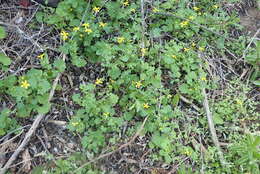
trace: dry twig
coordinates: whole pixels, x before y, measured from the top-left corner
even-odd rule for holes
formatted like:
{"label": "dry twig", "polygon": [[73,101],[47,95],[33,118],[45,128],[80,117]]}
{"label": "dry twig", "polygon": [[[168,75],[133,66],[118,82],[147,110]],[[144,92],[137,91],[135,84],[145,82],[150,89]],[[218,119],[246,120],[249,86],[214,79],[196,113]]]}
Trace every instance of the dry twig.
{"label": "dry twig", "polygon": [[[207,118],[208,122],[208,124],[212,138],[213,142],[217,149],[220,161],[223,166],[225,166],[225,160],[223,156],[223,152],[222,152],[218,138],[216,132],[215,126],[213,120],[212,114],[210,110],[209,105],[207,94],[204,86],[202,84],[202,95],[204,99],[203,102],[203,106],[206,113]],[[199,52],[198,56],[201,58],[202,56]],[[202,65],[201,66],[202,68]]]}
{"label": "dry twig", "polygon": [[257,36],[260,32],[260,28],[259,28],[251,39],[245,50],[243,52],[243,59],[245,59],[246,54],[248,50],[253,42],[257,37]]}
{"label": "dry twig", "polygon": [[23,38],[30,41],[33,45],[37,46],[40,50],[41,51],[42,51],[45,49],[41,47],[43,46],[40,45],[30,37],[22,30],[16,25],[10,24],[0,21],[0,25],[6,26],[7,27],[14,28],[17,33]]}
{"label": "dry twig", "polygon": [[208,100],[205,88],[203,86],[202,90],[202,94],[204,98],[203,105],[206,112],[206,114],[208,122],[209,127],[213,142],[216,147],[218,151],[219,156],[221,164],[224,166],[225,166],[225,162],[222,151],[220,145],[219,141],[217,137],[216,131],[213,120],[212,115],[212,113],[210,111]]}

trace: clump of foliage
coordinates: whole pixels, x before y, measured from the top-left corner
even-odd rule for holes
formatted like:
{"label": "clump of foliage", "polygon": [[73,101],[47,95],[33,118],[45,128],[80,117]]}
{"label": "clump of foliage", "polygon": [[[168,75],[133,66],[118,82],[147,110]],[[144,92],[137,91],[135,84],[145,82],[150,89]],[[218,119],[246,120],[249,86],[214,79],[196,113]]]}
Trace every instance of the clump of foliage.
{"label": "clump of foliage", "polygon": [[[189,172],[203,168],[204,173],[221,173],[234,170],[239,166],[243,166],[243,171],[253,173],[257,168],[254,161],[258,159],[259,152],[255,149],[259,144],[258,137],[254,137],[249,143],[238,142],[230,149],[225,149],[225,157],[233,164],[228,168],[221,168],[215,149],[208,134],[207,121],[203,109],[195,110],[182,101],[183,96],[196,105],[202,106],[203,97],[200,90],[205,87],[209,92],[219,87],[218,78],[209,72],[210,66],[205,59],[206,54],[211,60],[216,52],[220,55],[225,53],[224,47],[241,56],[245,47],[245,39],[241,37],[235,41],[229,38],[228,30],[237,23],[237,18],[229,17],[221,8],[217,1],[199,1],[195,4],[191,4],[189,0],[146,3],[146,19],[142,18],[140,1],[119,0],[106,2],[96,0],[89,2],[82,0],[65,0],[60,3],[55,12],[49,14],[47,8],[45,12],[39,12],[36,17],[39,23],[43,21],[59,30],[63,45],[58,49],[68,56],[66,62],[59,60],[49,61],[47,51],[38,56],[42,70],[31,69],[20,77],[10,76],[0,81],[0,92],[11,96],[16,101],[16,117],[27,117],[34,113],[48,113],[51,105],[48,101],[48,96],[51,86],[51,82],[59,72],[70,71],[69,67],[79,68],[91,64],[98,64],[106,71],[95,80],[83,81],[78,85],[79,91],[73,94],[71,98],[78,107],[68,125],[68,130],[82,134],[82,145],[86,153],[94,155],[101,153],[104,148],[116,146],[121,140],[122,127],[130,125],[124,136],[129,137],[135,133],[144,119],[149,117],[143,131],[150,141],[148,145],[153,152],[150,156],[152,160],[167,163],[179,163],[187,156],[190,161],[190,167]],[[229,134],[228,140],[232,143],[238,139],[239,132],[228,130],[227,124],[237,124],[240,118],[248,118],[254,113],[251,109],[256,104],[252,101],[246,103],[246,97],[226,92],[222,99],[212,102],[214,120],[217,125],[217,130]],[[57,165],[57,173],[73,171],[81,164],[67,160],[60,160]],[[202,163],[201,156],[201,151],[192,143],[200,141],[195,137],[202,137],[207,149]],[[239,153],[242,147],[248,147],[246,154]],[[184,166],[179,173],[185,173],[186,169]],[[84,169],[96,173],[96,169]],[[240,160],[233,162],[234,158]],[[249,158],[244,157],[250,154]],[[255,131],[254,126],[251,131]],[[250,146],[254,146],[252,151]]]}

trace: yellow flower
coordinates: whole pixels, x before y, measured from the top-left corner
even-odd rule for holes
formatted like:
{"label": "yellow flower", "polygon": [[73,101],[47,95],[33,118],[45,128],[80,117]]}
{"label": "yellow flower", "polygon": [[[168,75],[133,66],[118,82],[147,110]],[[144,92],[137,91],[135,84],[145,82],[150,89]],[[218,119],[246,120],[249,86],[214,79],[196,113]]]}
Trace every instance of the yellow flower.
{"label": "yellow flower", "polygon": [[68,39],[69,32],[68,34],[66,31],[62,30],[60,34],[62,38],[63,41],[64,39],[64,41]]}
{"label": "yellow flower", "polygon": [[239,99],[236,100],[236,101],[238,105],[243,105],[243,101],[242,101]]}
{"label": "yellow flower", "polygon": [[217,9],[219,6],[217,5],[213,5],[213,8]]}
{"label": "yellow flower", "polygon": [[148,103],[144,103],[143,106],[144,109],[148,109],[150,107]]}
{"label": "yellow flower", "polygon": [[105,112],[104,114],[103,112],[103,116],[108,117],[109,116],[109,112]]}
{"label": "yellow flower", "polygon": [[83,36],[83,34],[78,35],[82,38]]}
{"label": "yellow flower", "polygon": [[78,125],[80,123],[78,122],[72,122],[72,124],[74,127]]}
{"label": "yellow flower", "polygon": [[146,48],[141,48],[141,53],[143,57],[146,53],[147,51],[147,49]]}
{"label": "yellow flower", "polygon": [[194,20],[196,18],[193,16],[189,16],[190,21],[191,20]]}
{"label": "yellow flower", "polygon": [[89,33],[88,34],[93,32],[92,29],[88,28],[87,29],[86,27],[85,32]]}
{"label": "yellow flower", "polygon": [[192,8],[196,11],[201,10],[197,7],[195,6]]}
{"label": "yellow flower", "polygon": [[101,8],[99,7],[94,7],[92,10],[96,13],[98,13],[99,12]]}
{"label": "yellow flower", "polygon": [[193,47],[197,46],[196,45],[193,41],[192,46]]}
{"label": "yellow flower", "polygon": [[125,6],[128,6],[129,5],[129,1],[127,0],[122,3],[124,7]]}
{"label": "yellow flower", "polygon": [[203,81],[207,81],[206,77],[201,77],[202,82]]}
{"label": "yellow flower", "polygon": [[75,27],[74,26],[73,31],[79,31],[81,29],[79,27]]}
{"label": "yellow flower", "polygon": [[30,85],[27,80],[24,80],[22,81],[20,86],[26,89],[30,86]]}
{"label": "yellow flower", "polygon": [[203,51],[201,52],[205,51],[205,48],[204,47],[199,47],[199,51]]}
{"label": "yellow flower", "polygon": [[159,12],[159,9],[158,9],[154,7],[152,11],[152,12],[156,13]]}
{"label": "yellow flower", "polygon": [[123,37],[119,37],[118,36],[117,41],[119,44],[124,42],[125,38]]}
{"label": "yellow flower", "polygon": [[184,48],[184,52],[186,52],[190,50],[190,48]]}
{"label": "yellow flower", "polygon": [[192,152],[188,150],[185,150],[184,153],[185,154],[189,156],[193,153]]}
{"label": "yellow flower", "polygon": [[82,26],[86,28],[90,27],[90,24],[88,23],[83,23]]}
{"label": "yellow flower", "polygon": [[135,86],[136,88],[140,88],[142,85],[141,81],[137,81],[139,82],[135,82]]}
{"label": "yellow flower", "polygon": [[108,24],[101,22],[99,22],[99,27],[103,27],[102,28],[106,26]]}
{"label": "yellow flower", "polygon": [[175,55],[170,56],[174,59],[176,59],[178,57]]}
{"label": "yellow flower", "polygon": [[189,23],[189,21],[185,20],[187,21],[184,21],[180,23],[181,27],[184,27],[188,25]]}
{"label": "yellow flower", "polygon": [[43,53],[39,55],[38,54],[37,58],[42,59],[45,57],[45,54]]}
{"label": "yellow flower", "polygon": [[97,80],[96,78],[95,84],[98,85],[102,84],[103,82],[104,81],[100,78],[98,78]]}
{"label": "yellow flower", "polygon": [[199,11],[198,15],[202,15],[201,11],[200,13]]}
{"label": "yellow flower", "polygon": [[136,11],[136,10],[132,8],[130,11],[130,12],[135,13]]}

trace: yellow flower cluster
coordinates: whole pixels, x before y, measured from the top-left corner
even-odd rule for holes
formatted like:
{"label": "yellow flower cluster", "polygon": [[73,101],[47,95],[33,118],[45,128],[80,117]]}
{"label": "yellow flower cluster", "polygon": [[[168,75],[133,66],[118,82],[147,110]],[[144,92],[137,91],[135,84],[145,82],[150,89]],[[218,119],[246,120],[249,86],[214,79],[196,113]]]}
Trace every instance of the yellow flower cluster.
{"label": "yellow flower cluster", "polygon": [[129,5],[129,1],[127,0],[126,0],[122,3],[124,7],[125,6],[128,6]]}
{"label": "yellow flower cluster", "polygon": [[187,150],[186,149],[183,153],[188,156],[189,156],[193,153],[191,151]]}
{"label": "yellow flower cluster", "polygon": [[187,20],[183,21],[180,23],[180,25],[182,28],[188,25],[189,23],[189,21]]}
{"label": "yellow flower cluster", "polygon": [[243,105],[243,101],[242,101],[239,99],[237,99],[236,102],[238,105]]}
{"label": "yellow flower cluster", "polygon": [[73,31],[79,31],[81,29],[79,27],[75,27],[74,26]]}
{"label": "yellow flower cluster", "polygon": [[206,77],[201,77],[202,82],[203,81],[207,81]]}
{"label": "yellow flower cluster", "polygon": [[150,107],[148,103],[144,103],[143,106],[144,109],[148,109]]}
{"label": "yellow flower cluster", "polygon": [[101,85],[103,82],[104,81],[100,78],[98,78],[97,80],[96,78],[95,84],[97,85]]}
{"label": "yellow flower cluster", "polygon": [[146,54],[147,50],[146,48],[141,48],[141,55],[144,56]]}
{"label": "yellow flower cluster", "polygon": [[130,12],[135,13],[136,11],[133,7],[130,11]]}
{"label": "yellow flower cluster", "polygon": [[199,47],[199,49],[198,47],[199,51],[203,52],[204,50],[205,52],[205,48],[203,47]]}
{"label": "yellow flower cluster", "polygon": [[74,127],[78,125],[80,123],[78,122],[72,122],[72,124]]}
{"label": "yellow flower cluster", "polygon": [[174,59],[176,59],[178,57],[175,55],[170,56]]}
{"label": "yellow flower cluster", "polygon": [[135,82],[135,86],[136,88],[140,88],[142,85],[141,81],[137,81],[139,82]]}
{"label": "yellow flower cluster", "polygon": [[90,26],[90,24],[88,23],[83,23],[82,26],[86,28],[89,28]]}
{"label": "yellow flower cluster", "polygon": [[45,57],[45,54],[43,53],[39,55],[38,54],[37,58],[42,59]]}
{"label": "yellow flower cluster", "polygon": [[23,80],[20,85],[21,87],[27,89],[30,85],[27,80]]}
{"label": "yellow flower cluster", "polygon": [[184,48],[184,52],[186,52],[190,50],[190,48]]}
{"label": "yellow flower cluster", "polygon": [[123,37],[118,37],[117,40],[118,43],[120,44],[124,42],[125,40],[125,38]]}
{"label": "yellow flower cluster", "polygon": [[216,9],[220,6],[217,5],[213,5],[213,8]]}
{"label": "yellow flower cluster", "polygon": [[192,8],[196,11],[199,11],[201,9],[195,6]]}
{"label": "yellow flower cluster", "polygon": [[181,22],[180,25],[182,28],[187,26],[189,23],[189,21],[193,20],[196,18],[193,16],[189,16],[187,20]]}
{"label": "yellow flower cluster", "polygon": [[98,13],[99,12],[101,8],[100,7],[96,7],[96,5],[92,10],[93,12]]}
{"label": "yellow flower cluster", "polygon": [[104,118],[105,117],[108,117],[109,116],[109,112],[107,112],[103,113]]}
{"label": "yellow flower cluster", "polygon": [[189,16],[189,20],[194,20],[196,18],[193,16]]}
{"label": "yellow flower cluster", "polygon": [[64,39],[64,41],[68,39],[69,32],[68,34],[66,31],[62,30],[60,34],[62,39],[63,41]]}
{"label": "yellow flower cluster", "polygon": [[104,28],[107,24],[103,22],[99,22],[99,27],[100,27]]}
{"label": "yellow flower cluster", "polygon": [[89,29],[90,25],[89,23],[83,23],[82,26],[83,26],[85,30],[84,31],[89,34],[93,32],[91,28],[90,27]]}

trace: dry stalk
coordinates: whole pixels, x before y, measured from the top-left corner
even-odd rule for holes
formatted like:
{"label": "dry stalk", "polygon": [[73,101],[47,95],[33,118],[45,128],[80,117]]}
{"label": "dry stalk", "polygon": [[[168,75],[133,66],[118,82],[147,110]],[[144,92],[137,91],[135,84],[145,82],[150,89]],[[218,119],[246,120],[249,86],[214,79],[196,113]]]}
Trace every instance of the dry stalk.
{"label": "dry stalk", "polygon": [[212,113],[210,111],[208,100],[205,88],[203,86],[202,90],[202,94],[204,98],[203,105],[206,112],[207,120],[208,120],[208,124],[212,138],[213,142],[217,149],[220,161],[223,166],[225,166],[225,161],[223,155],[223,153],[221,149],[219,141],[217,137],[216,131],[213,120]]}
{"label": "dry stalk", "polygon": [[[203,103],[204,110],[205,110],[208,122],[209,129],[211,134],[211,137],[215,146],[217,149],[221,165],[224,166],[226,166],[226,163],[223,154],[216,132],[215,126],[213,120],[212,114],[210,110],[208,99],[205,87],[202,84],[202,88],[201,90],[203,98],[204,98]],[[200,57],[203,61],[202,57],[204,56],[200,53],[199,52],[198,57]],[[200,65],[201,67],[202,69],[202,65]]]}
{"label": "dry stalk", "polygon": [[10,28],[14,28],[17,33],[23,38],[30,41],[33,45],[37,46],[40,50],[41,51],[42,51],[45,49],[34,40],[30,37],[22,30],[16,25],[10,24],[0,21],[0,25],[2,25]]}

